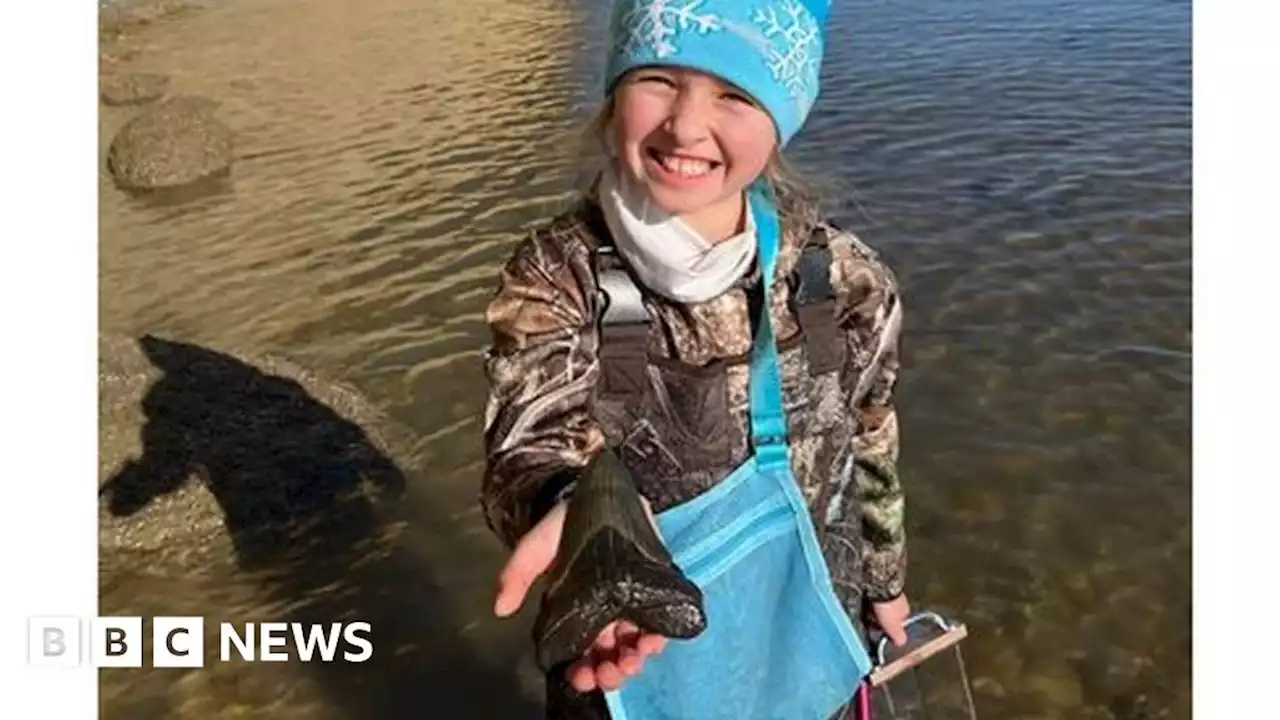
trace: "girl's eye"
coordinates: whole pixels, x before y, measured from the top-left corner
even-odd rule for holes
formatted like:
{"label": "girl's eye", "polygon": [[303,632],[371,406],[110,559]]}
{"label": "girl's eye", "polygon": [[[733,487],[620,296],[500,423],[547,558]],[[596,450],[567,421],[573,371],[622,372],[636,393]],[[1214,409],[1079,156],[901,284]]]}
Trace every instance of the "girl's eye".
{"label": "girl's eye", "polygon": [[732,102],[753,106],[754,104],[749,98],[742,94],[729,92],[722,95],[723,98]]}
{"label": "girl's eye", "polygon": [[641,76],[636,79],[636,83],[655,83],[667,86],[674,86],[674,82],[666,76],[654,74],[655,75],[645,75]]}

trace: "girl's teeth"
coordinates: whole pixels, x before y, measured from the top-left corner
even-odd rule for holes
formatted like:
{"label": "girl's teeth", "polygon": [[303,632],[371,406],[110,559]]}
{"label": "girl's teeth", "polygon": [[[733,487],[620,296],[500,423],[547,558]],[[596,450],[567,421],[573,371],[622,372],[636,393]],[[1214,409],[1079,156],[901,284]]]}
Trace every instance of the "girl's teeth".
{"label": "girl's teeth", "polygon": [[695,177],[705,174],[710,171],[711,167],[710,163],[700,160],[687,159],[664,155],[662,158],[662,163],[665,169],[673,173],[688,177]]}

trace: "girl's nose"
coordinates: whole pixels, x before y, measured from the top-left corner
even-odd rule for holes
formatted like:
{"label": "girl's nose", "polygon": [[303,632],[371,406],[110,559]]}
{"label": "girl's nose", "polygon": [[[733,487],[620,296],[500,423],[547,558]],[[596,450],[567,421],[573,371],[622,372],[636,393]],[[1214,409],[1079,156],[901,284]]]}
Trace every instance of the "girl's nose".
{"label": "girl's nose", "polygon": [[672,136],[677,145],[685,147],[693,146],[708,138],[710,134],[710,111],[707,103],[693,93],[685,91],[679,94],[672,106],[667,122],[667,130]]}

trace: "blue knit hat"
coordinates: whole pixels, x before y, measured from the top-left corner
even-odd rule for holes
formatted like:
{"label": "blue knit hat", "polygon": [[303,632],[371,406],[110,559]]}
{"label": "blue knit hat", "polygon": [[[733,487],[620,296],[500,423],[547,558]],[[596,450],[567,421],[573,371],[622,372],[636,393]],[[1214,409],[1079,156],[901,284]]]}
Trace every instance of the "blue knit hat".
{"label": "blue knit hat", "polygon": [[605,86],[611,91],[621,74],[644,65],[665,65],[686,67],[718,76],[748,93],[771,115],[778,130],[780,144],[785,145],[803,125],[817,97],[829,0],[615,0]]}

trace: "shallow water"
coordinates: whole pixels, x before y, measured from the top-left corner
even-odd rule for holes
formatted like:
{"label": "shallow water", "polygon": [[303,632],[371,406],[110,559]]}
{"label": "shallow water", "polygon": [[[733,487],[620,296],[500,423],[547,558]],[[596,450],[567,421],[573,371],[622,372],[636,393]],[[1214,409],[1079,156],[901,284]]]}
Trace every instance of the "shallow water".
{"label": "shallow water", "polygon": [[[836,217],[883,251],[899,274],[907,297],[907,368],[901,386],[903,472],[910,503],[913,599],[968,622],[973,636],[963,645],[982,718],[1182,718],[1190,716],[1190,6],[1161,0],[1062,3],[1037,0],[925,0],[837,4],[819,107],[793,150],[799,165],[841,185]],[[130,199],[101,178],[101,324],[113,333],[159,333],[222,348],[281,351],[320,371],[348,378],[412,431],[409,526],[399,553],[362,571],[313,567],[308,615],[368,611],[391,645],[427,648],[386,657],[354,681],[311,666],[256,666],[227,681],[213,672],[104,674],[104,717],[143,717],[282,716],[268,705],[296,689],[304,717],[418,716],[431,695],[448,705],[471,697],[478,717],[527,717],[541,694],[525,653],[528,619],[499,624],[487,612],[500,553],[477,515],[483,312],[498,267],[526,229],[571,196],[575,132],[597,82],[604,4],[554,1],[223,0],[131,32],[119,42],[138,51],[119,68],[169,73],[175,91],[211,96],[238,139],[231,182],[220,192],[178,204]],[[103,613],[126,609],[145,615],[189,612],[230,621],[267,618],[300,601],[231,571],[211,577],[164,567],[104,578]],[[132,110],[102,108],[102,149]]]}

